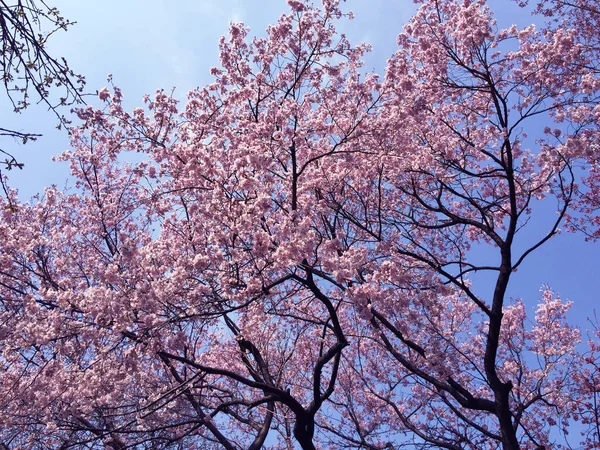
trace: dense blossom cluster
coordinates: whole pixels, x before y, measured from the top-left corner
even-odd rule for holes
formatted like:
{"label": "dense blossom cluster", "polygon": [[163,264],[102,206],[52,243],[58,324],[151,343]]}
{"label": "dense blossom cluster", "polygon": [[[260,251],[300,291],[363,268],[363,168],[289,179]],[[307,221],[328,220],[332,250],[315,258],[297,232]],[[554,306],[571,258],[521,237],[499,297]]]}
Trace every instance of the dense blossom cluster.
{"label": "dense blossom cluster", "polygon": [[[350,18],[334,0],[315,6],[310,1],[288,0],[290,10],[260,38],[249,40],[243,24],[231,24],[229,37],[220,41],[221,67],[212,69],[214,84],[191,91],[184,106],[161,90],[131,112],[124,110],[121,91],[113,85],[98,92],[104,107],[78,110],[81,125],[72,130],[72,148],[57,159],[69,162],[76,184],[68,191],[49,187],[40,201],[21,204],[13,191],[2,200],[0,230],[0,448],[187,449],[445,448],[455,450],[599,448],[600,333],[584,335],[565,320],[570,304],[544,285],[538,299],[511,300],[505,295],[513,272],[564,225],[593,239],[600,237],[599,66],[599,12],[593,1],[542,1],[537,8],[542,26],[499,28],[484,0],[426,0],[398,38],[398,51],[389,59],[384,78],[366,71],[361,64],[368,45],[354,47],[334,27],[336,21]],[[528,225],[534,203],[551,197],[557,213],[527,246],[513,244]],[[483,272],[494,281],[487,287],[472,281]],[[485,246],[489,262],[473,257]]]}

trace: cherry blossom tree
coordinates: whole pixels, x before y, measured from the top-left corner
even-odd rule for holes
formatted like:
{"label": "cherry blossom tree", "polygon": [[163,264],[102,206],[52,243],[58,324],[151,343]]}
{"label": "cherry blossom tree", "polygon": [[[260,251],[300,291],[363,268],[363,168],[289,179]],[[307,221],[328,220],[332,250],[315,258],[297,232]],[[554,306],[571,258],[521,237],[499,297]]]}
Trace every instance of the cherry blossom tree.
{"label": "cherry blossom tree", "polygon": [[[332,0],[316,6],[308,1],[288,0],[289,10],[263,37],[250,40],[243,24],[234,23],[220,43],[221,67],[211,69],[215,82],[190,92],[184,107],[162,90],[144,99],[143,107],[125,111],[121,89],[112,84],[98,93],[104,107],[79,109],[80,125],[72,130],[72,149],[57,158],[69,162],[76,185],[64,192],[50,186],[39,201],[20,203],[15,192],[9,192],[0,225],[0,448],[25,448],[372,449],[507,449],[600,448],[598,396],[598,334],[592,328],[586,348],[580,330],[565,319],[571,304],[548,286],[541,286],[539,299],[509,299],[507,293],[513,272],[528,263],[528,256],[566,227],[598,237],[595,197],[598,75],[593,57],[596,27],[577,28],[577,15],[588,10],[550,2],[538,8],[554,19],[541,28],[499,28],[484,1],[425,1],[402,33],[382,78],[361,66],[368,45],[353,46],[334,26],[353,17]],[[555,203],[557,216],[545,218],[547,228],[526,233],[541,201]]]}

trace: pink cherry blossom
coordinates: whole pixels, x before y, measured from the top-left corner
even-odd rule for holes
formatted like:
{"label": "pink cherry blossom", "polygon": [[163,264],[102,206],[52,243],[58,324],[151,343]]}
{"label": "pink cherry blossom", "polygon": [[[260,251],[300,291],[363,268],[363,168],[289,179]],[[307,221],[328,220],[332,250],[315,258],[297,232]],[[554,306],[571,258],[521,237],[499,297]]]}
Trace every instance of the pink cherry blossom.
{"label": "pink cherry blossom", "polygon": [[[512,274],[564,226],[594,239],[600,236],[598,146],[598,13],[592,2],[541,1],[535,10],[549,20],[538,26],[500,28],[485,0],[425,0],[400,35],[383,77],[362,67],[369,45],[354,46],[334,28],[338,19],[352,17],[335,1],[288,0],[290,11],[267,29],[266,38],[252,38],[246,25],[234,22],[220,42],[220,67],[211,69],[214,83],[190,91],[184,104],[160,89],[130,112],[123,107],[123,92],[114,84],[97,92],[103,107],[77,110],[80,123],[72,129],[70,149],[56,158],[69,163],[75,184],[68,190],[49,186],[40,198],[24,204],[9,190],[0,200],[0,447],[15,449],[59,448],[322,449],[567,449],[575,441],[587,449],[600,448],[598,322],[587,335],[567,320],[572,303],[544,285],[538,298],[511,299]],[[556,217],[537,217],[534,205],[545,198],[557,205]],[[528,229],[539,218],[545,229]],[[128,152],[142,155],[124,164]]]}

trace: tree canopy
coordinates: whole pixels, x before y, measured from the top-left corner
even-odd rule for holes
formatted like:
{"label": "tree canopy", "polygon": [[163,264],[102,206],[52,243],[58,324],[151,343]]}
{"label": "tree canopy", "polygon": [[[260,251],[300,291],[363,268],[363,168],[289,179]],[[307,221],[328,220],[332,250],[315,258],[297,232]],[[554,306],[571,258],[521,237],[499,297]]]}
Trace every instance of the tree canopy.
{"label": "tree canopy", "polygon": [[[514,272],[563,228],[592,240],[599,238],[599,12],[593,1],[541,1],[535,8],[542,26],[499,28],[485,0],[425,0],[399,37],[382,77],[363,68],[368,45],[353,46],[335,27],[338,20],[351,17],[336,0],[288,0],[289,10],[260,38],[249,39],[245,25],[235,22],[220,43],[221,66],[213,69],[214,83],[191,91],[183,106],[161,89],[130,112],[124,109],[122,91],[112,83],[97,93],[102,106],[78,109],[79,125],[71,129],[71,149],[58,158],[69,163],[76,184],[69,191],[48,187],[41,201],[22,204],[11,190],[1,203],[0,248],[0,448],[178,449],[447,449],[454,450],[599,448],[600,330],[585,335],[565,318],[571,304],[548,286],[541,286],[539,299],[510,299],[507,294]],[[555,204],[556,216],[538,216],[535,206],[542,201]],[[483,272],[493,282],[487,286],[473,281]],[[128,152],[142,155],[125,164]]]}

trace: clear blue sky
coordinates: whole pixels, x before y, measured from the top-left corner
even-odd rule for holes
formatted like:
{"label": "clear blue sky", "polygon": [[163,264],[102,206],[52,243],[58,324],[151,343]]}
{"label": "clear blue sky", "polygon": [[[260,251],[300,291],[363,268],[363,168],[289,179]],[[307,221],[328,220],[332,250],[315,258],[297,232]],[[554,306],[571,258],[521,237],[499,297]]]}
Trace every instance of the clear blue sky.
{"label": "clear blue sky", "polygon": [[[79,0],[50,0],[67,18],[79,22],[67,32],[55,35],[51,42],[50,53],[65,56],[74,70],[87,76],[87,91],[92,92],[106,85],[106,75],[112,72],[115,83],[122,88],[128,109],[139,105],[144,94],[152,94],[158,87],[168,90],[176,86],[176,97],[183,98],[188,90],[210,82],[209,67],[218,65],[217,38],[227,32],[229,21],[242,21],[252,28],[251,35],[262,34],[267,25],[274,22],[287,8],[285,0],[130,0],[83,1]],[[531,313],[540,287],[547,282],[564,298],[569,298],[577,303],[571,317],[585,328],[585,319],[597,304],[600,287],[599,245],[585,243],[582,237],[563,234],[538,250],[515,276],[510,294],[524,298]],[[69,172],[65,164],[50,163],[50,157],[66,149],[69,145],[65,133],[54,130],[56,119],[41,107],[32,107],[21,115],[10,114],[2,97],[0,122],[4,127],[44,133],[44,137],[14,152],[25,165],[25,170],[11,172],[11,184],[19,189],[21,198],[27,199],[50,184],[64,185]],[[367,61],[366,67],[382,73],[387,58],[394,52],[396,35],[415,10],[412,0],[349,0],[344,7],[353,11],[357,19],[341,27],[353,43],[370,42],[374,49]],[[493,4],[501,6],[500,24],[505,25],[515,22],[520,25],[532,22],[532,18],[505,0],[496,0]],[[542,205],[545,218],[552,217],[550,205]],[[481,280],[481,288],[489,291],[491,287]],[[542,236],[545,230],[532,230]],[[5,148],[12,150],[16,147],[5,144]]]}

